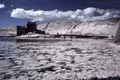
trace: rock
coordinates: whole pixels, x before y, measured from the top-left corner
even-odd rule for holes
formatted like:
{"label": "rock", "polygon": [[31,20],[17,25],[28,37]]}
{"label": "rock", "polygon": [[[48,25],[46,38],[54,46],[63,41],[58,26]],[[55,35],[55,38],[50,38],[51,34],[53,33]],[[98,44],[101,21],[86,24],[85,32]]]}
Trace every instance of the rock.
{"label": "rock", "polygon": [[43,72],[43,73],[47,71],[51,71],[54,72],[55,70],[54,71],[54,66],[49,66],[47,67],[42,68],[36,71],[39,72],[37,73]]}

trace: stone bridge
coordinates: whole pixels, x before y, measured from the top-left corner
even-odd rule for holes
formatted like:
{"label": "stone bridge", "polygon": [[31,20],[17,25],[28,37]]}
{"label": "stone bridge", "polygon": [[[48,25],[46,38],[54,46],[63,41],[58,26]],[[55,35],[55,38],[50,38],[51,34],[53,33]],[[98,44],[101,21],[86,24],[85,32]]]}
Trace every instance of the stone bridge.
{"label": "stone bridge", "polygon": [[76,38],[93,38],[97,39],[108,38],[107,36],[98,36],[86,35],[82,35],[78,34],[80,35],[76,34],[57,34],[53,36],[56,38],[62,38],[63,36],[64,39],[69,38],[71,39]]}

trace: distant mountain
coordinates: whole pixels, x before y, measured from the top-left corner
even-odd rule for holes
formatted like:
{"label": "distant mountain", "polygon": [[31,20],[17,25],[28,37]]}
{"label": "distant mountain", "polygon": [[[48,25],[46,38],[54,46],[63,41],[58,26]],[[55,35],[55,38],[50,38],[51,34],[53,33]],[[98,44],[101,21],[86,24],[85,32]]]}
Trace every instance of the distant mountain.
{"label": "distant mountain", "polygon": [[75,34],[84,35],[103,36],[112,37],[116,35],[116,32],[118,28],[120,22],[120,18],[114,18],[105,20],[93,21],[86,22],[74,21],[63,21],[65,20],[61,21],[51,22],[41,24],[37,26],[37,28],[45,31],[50,34],[58,34],[56,33],[63,34]]}
{"label": "distant mountain", "polygon": [[15,26],[13,27],[4,27],[0,28],[0,36],[15,36],[16,34],[16,27]]}

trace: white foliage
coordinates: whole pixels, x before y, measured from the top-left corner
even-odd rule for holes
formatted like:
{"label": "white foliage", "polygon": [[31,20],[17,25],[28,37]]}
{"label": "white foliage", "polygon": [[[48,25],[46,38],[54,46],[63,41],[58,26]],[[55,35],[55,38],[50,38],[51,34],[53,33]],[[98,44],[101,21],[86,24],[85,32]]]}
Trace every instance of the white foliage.
{"label": "white foliage", "polygon": [[[86,22],[82,22],[68,21],[63,21],[53,22],[49,23],[48,27],[45,29],[46,32],[52,34],[58,34],[56,33],[65,34],[70,34],[72,31],[72,34],[77,34],[88,35],[103,36],[107,36],[109,37],[114,36],[118,27],[118,23],[112,22],[108,20],[102,20],[104,21],[100,20],[102,21],[96,21]],[[42,25],[38,25],[38,29],[43,29],[45,28],[47,24],[40,24]]]}

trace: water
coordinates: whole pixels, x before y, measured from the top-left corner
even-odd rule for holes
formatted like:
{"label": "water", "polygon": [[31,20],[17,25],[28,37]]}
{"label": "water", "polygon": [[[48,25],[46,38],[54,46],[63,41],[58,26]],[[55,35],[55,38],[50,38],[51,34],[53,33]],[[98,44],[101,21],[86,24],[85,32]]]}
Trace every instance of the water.
{"label": "water", "polygon": [[75,40],[69,41],[53,41],[33,42],[21,42],[17,43],[15,40],[15,39],[7,37],[0,37],[0,80],[49,80],[54,80],[61,79],[59,80],[68,79],[83,79],[94,77],[99,77],[97,78],[105,77],[105,78],[110,76],[114,77],[115,76],[120,75],[120,52],[119,48],[120,49],[119,45],[117,45],[106,40],[86,39]]}
{"label": "water", "polygon": [[0,36],[0,41],[3,42],[15,42],[16,40],[12,37],[8,37]]}

